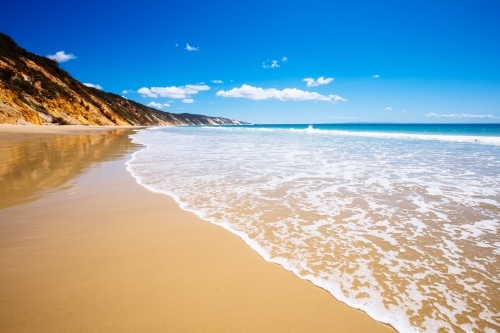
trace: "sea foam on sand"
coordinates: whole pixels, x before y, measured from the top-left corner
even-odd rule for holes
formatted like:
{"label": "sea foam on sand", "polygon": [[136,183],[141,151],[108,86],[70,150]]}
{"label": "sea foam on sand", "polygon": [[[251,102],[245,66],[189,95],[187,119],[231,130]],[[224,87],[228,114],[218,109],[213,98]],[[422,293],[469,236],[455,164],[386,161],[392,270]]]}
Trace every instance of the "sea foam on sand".
{"label": "sea foam on sand", "polygon": [[382,322],[389,323],[401,332],[436,331],[443,329],[500,330],[500,281],[498,277],[500,204],[500,147],[498,138],[482,137],[478,141],[460,136],[437,136],[411,134],[326,131],[265,128],[160,128],[143,131],[133,136],[134,141],[148,147],[135,153],[127,167],[140,184],[153,191],[169,194],[185,209],[238,235],[266,260],[276,263],[327,290],[336,298]]}

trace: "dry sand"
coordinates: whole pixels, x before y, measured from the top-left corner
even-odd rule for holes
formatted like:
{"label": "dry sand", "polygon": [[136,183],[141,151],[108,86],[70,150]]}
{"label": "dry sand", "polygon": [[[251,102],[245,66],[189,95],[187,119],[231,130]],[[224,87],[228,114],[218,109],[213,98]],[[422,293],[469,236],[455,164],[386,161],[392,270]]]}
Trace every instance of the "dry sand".
{"label": "dry sand", "polygon": [[[0,202],[10,202],[0,213],[0,332],[394,332],[391,328],[373,320],[366,315],[335,300],[329,293],[297,277],[280,266],[266,262],[235,235],[180,209],[170,197],[152,193],[138,185],[126,170],[124,164],[134,146],[127,137],[130,130],[47,128],[29,126],[0,126],[0,151],[4,156],[16,155],[0,172],[0,187],[9,188],[15,199],[9,198],[9,193],[0,193]],[[25,175],[41,169],[39,177]],[[64,151],[64,155],[47,156],[56,151]],[[52,179],[44,183],[40,178]]]}

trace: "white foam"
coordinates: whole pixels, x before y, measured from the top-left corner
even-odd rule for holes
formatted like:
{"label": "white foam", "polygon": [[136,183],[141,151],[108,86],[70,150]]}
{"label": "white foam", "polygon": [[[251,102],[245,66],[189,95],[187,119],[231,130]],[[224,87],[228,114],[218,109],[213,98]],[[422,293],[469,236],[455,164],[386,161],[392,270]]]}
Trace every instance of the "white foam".
{"label": "white foam", "polygon": [[[384,132],[362,131],[337,130],[329,129],[322,129],[314,128],[313,125],[308,125],[307,129],[291,128],[278,128],[253,126],[237,127],[218,127],[219,130],[230,131],[264,131],[269,132],[280,131],[303,132],[303,133],[328,135],[379,138],[394,139],[417,140],[424,140],[439,141],[482,144],[500,146],[500,137],[496,136],[468,135],[435,134],[404,133],[396,132]],[[204,127],[204,129],[212,130],[215,128],[209,127]]]}
{"label": "white foam", "polygon": [[[403,136],[387,142],[386,137],[337,134],[315,135],[319,131],[311,127],[306,130],[256,130],[249,128],[158,128],[146,130],[132,136],[134,141],[147,147],[133,154],[126,167],[140,184],[152,191],[170,195],[185,209],[236,234],[267,261],[274,262],[325,289],[342,302],[366,312],[375,319],[390,324],[402,332],[420,332],[423,327],[411,326],[409,311],[417,311],[423,302],[428,302],[435,314],[423,318],[426,331],[433,332],[453,324],[468,330],[477,329],[481,319],[500,326],[500,317],[484,309],[471,324],[458,324],[455,315],[472,308],[477,303],[487,305],[500,296],[497,271],[492,271],[500,258],[499,220],[500,184],[500,149],[486,145],[454,145],[434,140],[414,142]],[[467,293],[462,295],[453,291],[455,284],[463,285]],[[464,276],[482,276],[482,281],[467,281]],[[392,294],[394,299],[389,304],[385,298]]]}

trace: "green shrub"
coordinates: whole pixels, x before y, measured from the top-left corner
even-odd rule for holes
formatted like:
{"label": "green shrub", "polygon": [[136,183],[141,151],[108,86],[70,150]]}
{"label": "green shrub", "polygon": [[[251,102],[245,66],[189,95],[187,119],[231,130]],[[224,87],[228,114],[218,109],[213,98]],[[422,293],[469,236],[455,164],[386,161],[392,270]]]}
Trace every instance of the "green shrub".
{"label": "green shrub", "polygon": [[12,79],[12,85],[17,88],[26,93],[30,95],[35,95],[37,94],[37,90],[33,86],[31,83],[19,78],[15,77],[16,78]]}

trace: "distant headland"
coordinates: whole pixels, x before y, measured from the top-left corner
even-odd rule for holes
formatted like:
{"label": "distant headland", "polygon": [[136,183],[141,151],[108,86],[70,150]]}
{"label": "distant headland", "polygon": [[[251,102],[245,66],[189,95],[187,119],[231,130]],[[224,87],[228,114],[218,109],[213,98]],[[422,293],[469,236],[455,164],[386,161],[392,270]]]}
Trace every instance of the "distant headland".
{"label": "distant headland", "polygon": [[102,91],[85,85],[75,79],[58,65],[54,60],[31,53],[16,44],[12,38],[0,32],[0,124],[31,124],[40,125],[55,124],[64,125],[143,126],[166,125],[242,125],[247,124],[237,120],[184,113],[178,114],[160,111],[125,98],[119,95]]}

